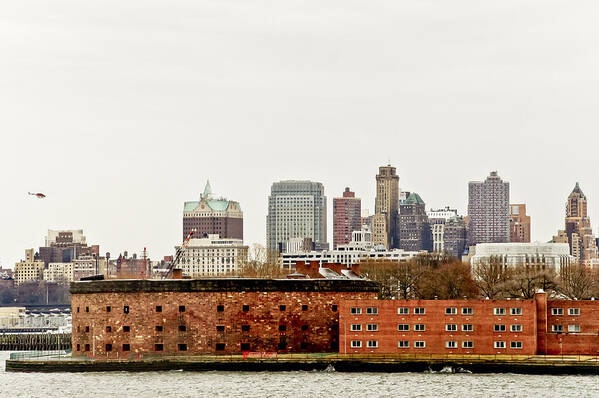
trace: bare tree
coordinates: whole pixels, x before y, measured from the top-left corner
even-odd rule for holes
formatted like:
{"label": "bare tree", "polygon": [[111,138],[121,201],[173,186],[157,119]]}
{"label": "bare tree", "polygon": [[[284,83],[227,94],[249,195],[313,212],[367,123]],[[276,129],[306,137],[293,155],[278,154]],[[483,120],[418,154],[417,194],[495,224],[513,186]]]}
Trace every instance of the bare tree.
{"label": "bare tree", "polygon": [[470,267],[455,258],[453,261],[439,265],[438,267],[430,269],[430,273],[424,280],[420,289],[422,298],[429,299],[460,299],[466,296],[470,298],[479,296],[480,294],[471,276]]}
{"label": "bare tree", "polygon": [[584,266],[576,264],[572,264],[561,269],[557,285],[558,292],[570,299],[588,299],[593,295],[597,288],[596,273]]}
{"label": "bare tree", "polygon": [[555,291],[556,287],[556,276],[554,271],[537,264],[525,264],[506,270],[506,276],[505,291],[509,296],[526,299],[532,299],[539,288],[550,293]]}
{"label": "bare tree", "polygon": [[495,259],[491,259],[490,261],[480,263],[473,265],[471,271],[474,282],[483,296],[493,299],[502,297],[505,287],[507,274],[503,268],[500,262]]}
{"label": "bare tree", "polygon": [[278,260],[278,255],[271,253],[263,246],[255,243],[249,251],[248,249],[248,257],[246,261],[242,262],[240,269],[232,275],[234,276],[250,278],[279,278],[284,277],[290,272],[287,270],[282,268]]}

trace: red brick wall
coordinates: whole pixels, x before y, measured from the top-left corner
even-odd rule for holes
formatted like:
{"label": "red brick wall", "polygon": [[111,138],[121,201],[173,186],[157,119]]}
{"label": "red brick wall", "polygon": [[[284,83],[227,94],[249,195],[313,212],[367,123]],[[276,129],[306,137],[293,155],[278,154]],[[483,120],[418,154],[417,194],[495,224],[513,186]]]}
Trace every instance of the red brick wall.
{"label": "red brick wall", "polygon": [[[333,310],[333,305],[340,305],[341,301],[352,299],[375,299],[376,293],[370,292],[172,292],[72,294],[73,331],[72,337],[73,355],[92,355],[112,358],[143,354],[165,354],[242,353],[241,343],[249,343],[248,351],[313,352],[338,352],[338,310]],[[155,344],[163,344],[163,351],[155,351]],[[187,344],[187,351],[179,351],[179,344]],[[223,351],[216,351],[216,344],[225,344]],[[130,351],[123,351],[123,344],[130,344]],[[106,344],[112,344],[112,351],[106,352]],[[129,313],[125,315],[123,307],[129,305]],[[249,331],[242,331],[242,325],[249,325]],[[185,325],[186,331],[179,331],[179,325]],[[224,326],[224,332],[217,331],[217,326]],[[223,306],[224,312],[216,311],[219,305]],[[185,312],[178,312],[181,305],[185,306]],[[243,305],[249,305],[249,311],[243,311]],[[162,306],[162,312],[156,312],[156,306]],[[287,343],[285,348],[278,347],[281,342]],[[123,326],[129,326],[131,331],[125,332]],[[286,305],[285,311],[280,311],[280,305]],[[279,330],[279,325],[285,325],[286,330]],[[162,326],[163,331],[157,331],[155,326]],[[89,344],[89,351],[85,351],[85,344]],[[112,307],[108,313],[106,306]],[[108,325],[112,331],[105,330]]]}
{"label": "red brick wall", "polygon": [[[342,302],[340,309],[340,353],[392,353],[457,354],[535,354],[537,349],[536,342],[536,316],[534,300],[408,300],[355,300]],[[446,306],[457,308],[457,315],[445,315]],[[494,316],[494,308],[505,308],[506,316]],[[494,349],[494,341],[504,341],[507,346],[503,349]],[[425,315],[414,315],[414,307],[425,307]],[[362,332],[351,332],[351,324],[362,324]],[[349,310],[353,307],[362,308],[362,315],[352,315]],[[378,315],[368,315],[366,311],[367,307],[377,307]],[[398,315],[398,307],[407,307],[410,315]],[[522,308],[522,315],[510,315],[510,308]],[[510,332],[510,325],[522,325],[522,332]],[[425,332],[414,331],[414,324],[425,324]],[[351,340],[362,341],[362,348],[351,348]],[[506,332],[493,332],[496,324],[506,326]],[[368,332],[367,324],[378,324],[378,331]],[[457,325],[458,330],[454,332],[446,331],[446,324]],[[378,348],[367,348],[368,340],[378,341]],[[522,349],[510,348],[510,342],[522,342]],[[464,324],[470,324],[474,327],[472,332],[461,331]],[[398,341],[409,341],[409,348],[398,348]],[[458,348],[445,348],[446,341],[455,341]],[[462,315],[462,308],[472,308],[473,315]],[[463,341],[473,341],[473,348],[462,348]],[[409,331],[398,331],[398,324],[409,325]],[[415,341],[425,341],[425,348],[415,348]]]}
{"label": "red brick wall", "polygon": [[[547,316],[548,322],[546,339],[545,343],[547,347],[546,353],[556,355],[564,354],[565,355],[599,355],[599,301],[553,300],[547,301]],[[569,325],[578,325],[580,332],[575,332],[567,330]],[[561,325],[563,329],[561,333],[553,331],[553,325]],[[569,309],[579,309],[579,315],[569,315]],[[563,315],[554,314],[553,309],[562,309]]]}

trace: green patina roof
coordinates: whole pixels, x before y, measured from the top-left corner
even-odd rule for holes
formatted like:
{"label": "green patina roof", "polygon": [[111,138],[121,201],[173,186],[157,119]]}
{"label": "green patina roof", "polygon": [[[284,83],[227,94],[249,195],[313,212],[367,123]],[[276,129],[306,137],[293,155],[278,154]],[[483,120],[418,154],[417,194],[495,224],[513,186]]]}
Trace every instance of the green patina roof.
{"label": "green patina roof", "polygon": [[[226,211],[229,205],[229,200],[207,200],[206,203],[212,210],[217,211]],[[192,211],[196,209],[200,205],[200,201],[188,201],[190,202],[185,202],[184,207],[184,211]]]}
{"label": "green patina roof", "polygon": [[423,205],[425,204],[424,202],[418,194],[414,192],[412,192],[405,201],[404,204],[419,204]]}
{"label": "green patina roof", "polygon": [[209,180],[207,180],[204,191],[202,195],[203,198],[207,198],[212,195],[212,191],[211,186],[209,182]]}

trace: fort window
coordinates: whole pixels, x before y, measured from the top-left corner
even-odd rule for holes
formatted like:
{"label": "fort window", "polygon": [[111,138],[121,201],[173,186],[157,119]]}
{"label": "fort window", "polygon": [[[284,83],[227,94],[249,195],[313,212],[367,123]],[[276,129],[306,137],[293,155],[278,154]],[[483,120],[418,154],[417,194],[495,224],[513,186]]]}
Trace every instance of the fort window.
{"label": "fort window", "polygon": [[178,350],[181,351],[187,351],[187,344],[178,344]]}
{"label": "fort window", "polygon": [[241,351],[250,351],[250,344],[248,343],[241,343]]}
{"label": "fort window", "polygon": [[280,326],[279,324],[279,331],[286,331],[286,326],[285,324],[281,324]]}
{"label": "fort window", "polygon": [[303,310],[301,311],[307,311],[308,309],[308,305],[302,305],[301,309]]}
{"label": "fort window", "polygon": [[106,306],[106,312],[111,312],[111,306]]}
{"label": "fort window", "polygon": [[123,308],[123,312],[126,314],[130,313],[129,312],[129,306],[127,305],[126,304]]}
{"label": "fort window", "polygon": [[186,331],[186,325],[179,325],[178,330],[183,332]]}
{"label": "fort window", "polygon": [[286,305],[280,305],[279,308],[280,311],[285,311],[286,309]]}
{"label": "fort window", "polygon": [[398,315],[409,315],[409,308],[407,307],[399,307],[397,310]]}
{"label": "fort window", "polygon": [[154,346],[155,351],[163,351],[163,344],[155,344],[155,348]]}
{"label": "fort window", "polygon": [[361,315],[362,313],[362,308],[354,307],[353,306],[350,310],[350,314],[355,315]]}
{"label": "fort window", "polygon": [[217,305],[217,312],[224,312],[224,305]]}
{"label": "fort window", "polygon": [[446,326],[445,330],[448,331],[457,331],[457,324],[446,324]]}
{"label": "fort window", "polygon": [[455,341],[446,341],[445,347],[451,349],[457,348],[457,342]]}
{"label": "fort window", "polygon": [[112,344],[106,344],[105,349],[106,352],[108,352],[112,351]]}
{"label": "fort window", "polygon": [[247,332],[250,330],[250,325],[242,325],[241,328],[242,331]]}
{"label": "fort window", "polygon": [[156,312],[162,312],[162,306],[156,306]]}
{"label": "fort window", "polygon": [[374,315],[378,314],[378,308],[376,307],[369,307],[366,309],[366,313],[370,315]]}
{"label": "fort window", "polygon": [[552,315],[556,316],[563,315],[563,308],[552,308],[552,312],[551,310]]}
{"label": "fort window", "polygon": [[218,332],[224,332],[225,328],[224,326],[220,325],[216,326],[217,333]]}
{"label": "fort window", "polygon": [[123,326],[123,332],[130,332],[130,326]]}
{"label": "fort window", "polygon": [[217,343],[215,346],[215,350],[218,351],[224,351],[225,349],[225,343]]}
{"label": "fort window", "polygon": [[130,351],[130,344],[123,344],[122,347],[122,351]]}
{"label": "fort window", "polygon": [[367,343],[367,347],[370,348],[378,348],[378,341],[374,340],[368,340]]}
{"label": "fort window", "polygon": [[425,315],[425,308],[423,307],[415,307],[414,310],[414,315]]}
{"label": "fort window", "polygon": [[515,349],[522,349],[522,342],[518,341],[513,341],[511,342],[510,343],[510,348]]}
{"label": "fort window", "polygon": [[505,341],[495,341],[494,344],[494,348],[497,349],[504,349],[506,348],[506,344]]}
{"label": "fort window", "polygon": [[473,325],[471,324],[463,324],[462,327],[462,331],[465,332],[472,332],[473,330]]}
{"label": "fort window", "polygon": [[[243,305],[242,307],[242,311],[247,312],[250,310],[250,306],[248,305]],[[223,309],[224,311],[224,306]]]}
{"label": "fort window", "polygon": [[522,325],[518,324],[513,324],[515,325],[511,325],[510,330],[512,332],[521,332],[522,330]]}
{"label": "fort window", "polygon": [[410,329],[410,325],[408,324],[398,324],[398,331],[409,331]]}
{"label": "fort window", "polygon": [[89,333],[90,329],[89,326],[85,326],[85,332],[88,333]]}
{"label": "fort window", "polygon": [[336,305],[332,305],[331,309],[332,309],[333,312],[337,312],[338,310],[338,306]]}
{"label": "fort window", "polygon": [[300,345],[300,349],[304,350],[308,348],[308,343],[306,342],[301,342]]}
{"label": "fort window", "polygon": [[506,326],[501,324],[497,324],[495,325],[494,326],[494,332],[505,332],[506,330]]}
{"label": "fort window", "polygon": [[287,343],[285,342],[279,342],[278,345],[278,350],[285,350],[287,347]]}
{"label": "fort window", "polygon": [[158,325],[155,327],[155,331],[160,332],[164,331],[163,330],[163,326],[162,325]]}
{"label": "fort window", "polygon": [[420,332],[425,331],[425,325],[423,324],[415,324],[414,327],[414,331]]}
{"label": "fort window", "polygon": [[499,315],[505,315],[506,313],[506,309],[504,308],[494,308],[494,315],[498,316]]}
{"label": "fort window", "polygon": [[80,307],[77,307],[77,308],[76,312],[79,313],[80,311]]}
{"label": "fort window", "polygon": [[449,307],[445,308],[445,314],[448,315],[456,315],[457,313],[457,308],[455,307]]}
{"label": "fort window", "polygon": [[469,307],[463,307],[462,310],[462,315],[473,315],[473,308]]}
{"label": "fort window", "polygon": [[568,311],[568,315],[575,316],[581,315],[580,314],[580,309],[578,308],[569,308]]}
{"label": "fort window", "polygon": [[522,308],[511,308],[510,310],[510,314],[513,315],[522,315]]}
{"label": "fort window", "polygon": [[414,348],[425,348],[425,341],[415,341],[414,344]]}
{"label": "fort window", "polygon": [[334,324],[336,325],[332,325],[331,329],[334,331],[338,331],[339,328],[338,325]]}
{"label": "fort window", "polygon": [[85,344],[84,349],[84,351],[90,351],[90,344]]}
{"label": "fort window", "polygon": [[410,346],[410,342],[408,341],[400,340],[402,341],[398,341],[398,348],[409,348]]}
{"label": "fort window", "polygon": [[85,308],[85,312],[89,312],[89,307],[86,306]]}
{"label": "fort window", "polygon": [[462,348],[473,348],[473,342],[471,341],[463,341],[462,344]]}
{"label": "fort window", "polygon": [[106,332],[111,332],[112,330],[111,326],[106,326]]}
{"label": "fort window", "polygon": [[361,348],[362,346],[362,341],[358,341],[352,340],[351,343],[351,347],[354,348]]}
{"label": "fort window", "polygon": [[305,324],[301,326],[301,330],[303,331],[307,331],[308,329],[308,325]]}
{"label": "fort window", "polygon": [[552,325],[552,332],[557,333],[562,333],[563,331],[563,325],[554,325],[556,324]]}
{"label": "fort window", "polygon": [[76,351],[80,351],[80,344],[77,344],[76,347]]}
{"label": "fort window", "polygon": [[185,312],[186,309],[184,305],[180,305],[179,308],[179,312]]}
{"label": "fort window", "polygon": [[77,332],[80,332],[80,327],[78,324],[77,328]]}

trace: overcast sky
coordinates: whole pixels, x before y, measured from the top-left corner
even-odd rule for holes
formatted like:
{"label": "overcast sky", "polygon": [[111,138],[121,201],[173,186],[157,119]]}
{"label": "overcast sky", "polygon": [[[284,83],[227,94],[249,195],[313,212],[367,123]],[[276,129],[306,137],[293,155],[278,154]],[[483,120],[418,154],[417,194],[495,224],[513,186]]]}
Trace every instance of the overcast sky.
{"label": "overcast sky", "polygon": [[[525,202],[532,219],[533,240],[547,241],[563,223],[565,200],[577,180],[586,194],[594,227],[599,225],[598,137],[599,81],[599,5],[598,1],[515,0],[487,1],[442,0],[362,1],[135,0],[3,0],[0,5],[0,161],[2,181],[0,216],[0,265],[13,266],[28,248],[42,246],[47,229],[84,228],[89,243],[100,244],[102,253],[139,252],[146,246],[152,259],[171,254],[181,238],[183,201],[197,199],[209,177],[214,192],[240,202],[243,210],[245,243],[265,243],[265,220],[270,183],[283,179],[307,179],[323,182],[328,199],[329,237],[332,241],[332,198],[349,185],[363,201],[363,207],[373,210],[377,167],[390,161],[398,169],[401,189],[419,192],[428,208],[449,205],[466,213],[468,180],[483,180],[492,169],[511,184],[511,202]],[[29,190],[47,193],[43,201],[26,196]]]}

